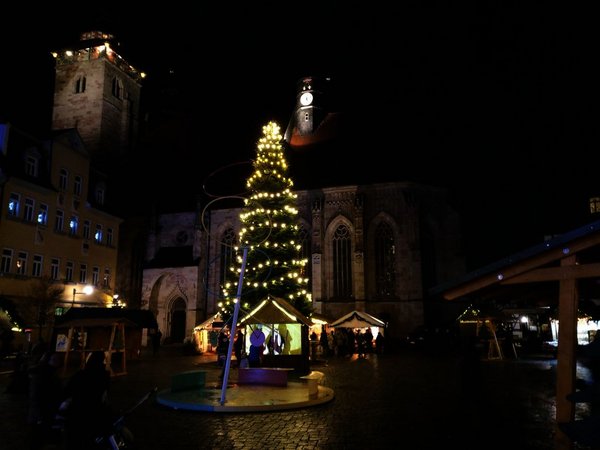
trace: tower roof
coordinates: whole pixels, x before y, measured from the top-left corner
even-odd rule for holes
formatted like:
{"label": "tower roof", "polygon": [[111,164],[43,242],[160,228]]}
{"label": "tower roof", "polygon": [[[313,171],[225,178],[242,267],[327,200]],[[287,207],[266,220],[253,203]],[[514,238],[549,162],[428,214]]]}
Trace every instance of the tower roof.
{"label": "tower roof", "polygon": [[119,45],[114,35],[100,31],[91,31],[80,34],[80,41],[70,46],[51,53],[55,59],[57,65],[66,65],[89,60],[102,59],[109,61],[137,81],[139,81],[145,77],[145,73],[139,71],[130,64],[120,55],[114,50]]}

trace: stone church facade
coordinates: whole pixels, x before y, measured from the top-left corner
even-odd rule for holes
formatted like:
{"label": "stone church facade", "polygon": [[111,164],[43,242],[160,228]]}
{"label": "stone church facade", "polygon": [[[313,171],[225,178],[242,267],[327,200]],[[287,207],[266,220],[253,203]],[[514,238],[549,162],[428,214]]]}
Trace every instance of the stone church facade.
{"label": "stone church facade", "polygon": [[[449,206],[444,189],[407,182],[357,185],[298,191],[298,219],[301,225],[303,255],[309,262],[305,270],[311,281],[314,311],[333,320],[355,309],[365,311],[386,321],[388,338],[399,339],[425,322],[425,289],[465,273],[460,243],[460,226],[457,213]],[[235,256],[235,247],[240,226],[239,218],[240,208],[219,209],[204,211],[199,209],[188,213],[164,214],[154,218],[148,240],[148,248],[142,282],[142,305],[154,311],[164,336],[176,343],[192,335],[194,326],[218,312],[222,285],[232,278],[227,269]]]}

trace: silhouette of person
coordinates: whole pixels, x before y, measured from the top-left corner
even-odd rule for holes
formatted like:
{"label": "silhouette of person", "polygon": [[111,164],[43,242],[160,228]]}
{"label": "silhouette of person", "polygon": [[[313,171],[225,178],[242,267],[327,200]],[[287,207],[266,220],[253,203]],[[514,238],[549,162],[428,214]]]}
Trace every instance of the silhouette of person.
{"label": "silhouette of person", "polygon": [[379,331],[375,339],[376,352],[379,354],[383,354],[384,352],[384,339],[383,332]]}
{"label": "silhouette of person", "polygon": [[262,355],[264,351],[264,347],[265,335],[260,329],[255,329],[251,334],[250,339],[251,345],[249,351],[248,357],[249,367],[260,367],[262,360]]}
{"label": "silhouette of person", "polygon": [[110,384],[110,373],[106,368],[104,351],[94,351],[89,355],[84,368],[74,374],[67,382],[65,389],[65,396],[71,400],[66,416],[66,450],[86,450],[95,448],[95,439],[110,430],[112,418],[112,413],[109,402],[108,396]]}
{"label": "silhouette of person", "polygon": [[218,365],[225,367],[225,361],[228,351],[229,342],[229,338],[225,330],[221,330],[218,337],[217,345],[217,349]]}
{"label": "silhouette of person", "polygon": [[157,356],[160,346],[162,337],[162,333],[160,329],[156,329],[155,333],[152,336],[153,354]]}
{"label": "silhouette of person", "polygon": [[30,450],[41,449],[48,443],[57,443],[59,436],[52,436],[52,429],[63,395],[63,384],[57,370],[62,364],[61,355],[52,351],[48,351],[43,354],[38,363],[29,368],[28,372],[29,382],[28,413],[28,422],[31,426],[30,443]]}
{"label": "silhouette of person", "polygon": [[245,348],[245,336],[242,330],[238,329],[234,343],[234,351],[237,363],[237,365],[239,368],[242,360],[243,349],[244,350]]}

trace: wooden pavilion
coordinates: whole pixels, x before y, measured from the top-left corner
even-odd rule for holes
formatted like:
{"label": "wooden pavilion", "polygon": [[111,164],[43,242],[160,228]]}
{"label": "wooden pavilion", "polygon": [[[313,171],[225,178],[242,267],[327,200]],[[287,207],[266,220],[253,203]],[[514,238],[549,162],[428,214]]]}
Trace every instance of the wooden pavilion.
{"label": "wooden pavilion", "polygon": [[[576,390],[576,364],[578,307],[580,300],[598,294],[600,275],[600,221],[596,221],[470,273],[461,279],[432,289],[431,295],[440,295],[446,300],[451,301],[499,296],[508,289],[521,288],[543,290],[546,299],[557,303],[559,324],[556,387],[556,424],[573,421],[575,417],[575,404],[567,399],[567,395]],[[557,425],[556,432],[555,449],[560,450],[573,449],[574,445]]]}

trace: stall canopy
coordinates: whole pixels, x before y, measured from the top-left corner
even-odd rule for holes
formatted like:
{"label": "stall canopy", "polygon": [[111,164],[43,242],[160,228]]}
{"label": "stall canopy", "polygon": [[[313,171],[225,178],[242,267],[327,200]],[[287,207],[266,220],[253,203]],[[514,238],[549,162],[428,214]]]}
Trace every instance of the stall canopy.
{"label": "stall canopy", "polygon": [[216,314],[203,322],[199,324],[194,327],[194,331],[208,330],[211,331],[215,330],[217,331],[223,328],[225,324],[220,313],[216,313]]}
{"label": "stall canopy", "polygon": [[385,323],[379,319],[365,312],[354,310],[331,323],[330,326],[337,328],[354,328],[377,327],[385,327]]}
{"label": "stall canopy", "polygon": [[310,320],[288,302],[282,299],[273,297],[264,300],[256,307],[241,319],[240,322],[242,325],[257,324],[273,324],[300,323],[310,327],[312,323]]}

